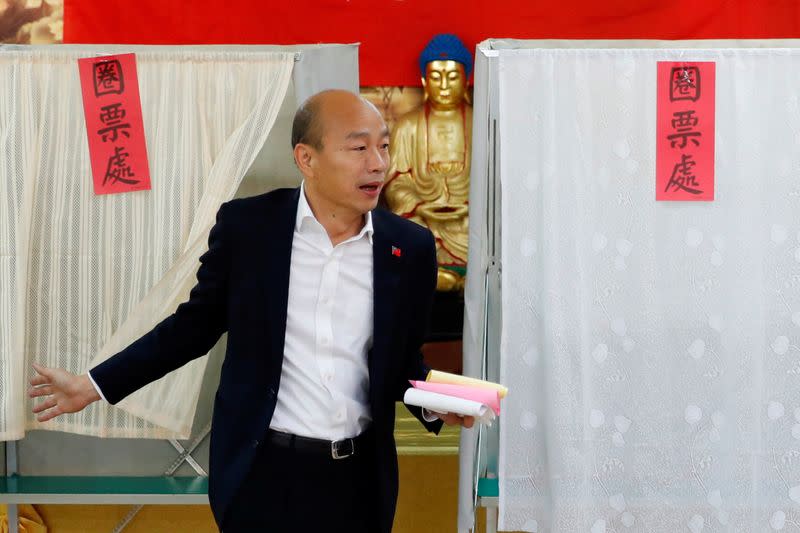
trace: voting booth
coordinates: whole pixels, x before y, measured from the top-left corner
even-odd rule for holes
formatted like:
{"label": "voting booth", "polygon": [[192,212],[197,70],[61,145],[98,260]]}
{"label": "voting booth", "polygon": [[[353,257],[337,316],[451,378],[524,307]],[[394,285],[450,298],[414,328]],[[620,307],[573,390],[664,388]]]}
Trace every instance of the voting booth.
{"label": "voting booth", "polygon": [[[300,101],[321,90],[334,87],[358,92],[358,45],[236,46],[179,46],[63,45],[50,47],[0,46],[0,238],[0,276],[4,280],[0,301],[0,440],[5,441],[4,475],[19,474],[3,488],[3,502],[72,503],[84,502],[206,503],[207,446],[213,400],[225,347],[225,337],[208,355],[138,392],[116,407],[99,401],[81,413],[38,424],[26,393],[33,362],[81,374],[155,325],[187,297],[219,205],[236,196],[247,196],[301,183],[292,160],[290,134],[293,115]],[[98,142],[131,138],[134,128],[131,111],[114,125],[132,125],[112,138],[100,138],[85,119],[86,87],[80,83],[78,60],[134,54],[151,189],[121,194],[99,194],[93,183],[91,145],[93,134]],[[124,481],[82,494],[88,486],[68,482],[25,485],[26,479],[40,476],[116,476]],[[191,477],[186,483],[147,481],[125,485],[127,477]]]}
{"label": "voting booth", "polygon": [[[498,425],[462,434],[459,530],[472,528],[475,505],[499,505],[499,529],[535,532],[566,531],[693,531],[773,531],[795,524],[800,493],[800,229],[800,49],[797,41],[487,41],[477,46],[470,207],[470,251],[466,298],[464,372],[506,384],[509,390]],[[485,491],[494,484],[496,497]]]}

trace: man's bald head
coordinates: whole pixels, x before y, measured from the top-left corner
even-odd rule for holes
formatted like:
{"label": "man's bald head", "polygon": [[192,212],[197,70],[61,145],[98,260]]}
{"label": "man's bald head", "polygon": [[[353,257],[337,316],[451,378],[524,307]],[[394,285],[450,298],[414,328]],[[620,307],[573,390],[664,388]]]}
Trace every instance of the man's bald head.
{"label": "man's bald head", "polygon": [[357,103],[368,107],[380,114],[376,107],[370,102],[360,96],[348,91],[336,89],[322,91],[313,95],[304,101],[295,114],[292,128],[291,141],[293,149],[299,143],[310,145],[317,150],[323,149],[323,142],[325,119],[326,115],[330,115],[330,111]]}

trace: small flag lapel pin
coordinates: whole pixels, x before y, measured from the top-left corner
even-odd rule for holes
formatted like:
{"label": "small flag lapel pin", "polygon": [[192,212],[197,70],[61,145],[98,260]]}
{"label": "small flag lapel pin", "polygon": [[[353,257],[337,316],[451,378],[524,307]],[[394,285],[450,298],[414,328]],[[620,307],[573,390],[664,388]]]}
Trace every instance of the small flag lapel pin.
{"label": "small flag lapel pin", "polygon": [[401,249],[395,246],[392,246],[391,248],[391,252],[393,256],[397,257],[401,257],[402,254]]}

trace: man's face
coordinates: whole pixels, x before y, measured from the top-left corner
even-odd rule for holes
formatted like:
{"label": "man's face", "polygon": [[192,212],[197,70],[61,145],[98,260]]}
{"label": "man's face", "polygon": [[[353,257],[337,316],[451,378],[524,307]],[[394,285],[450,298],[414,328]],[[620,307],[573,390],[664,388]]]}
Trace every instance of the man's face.
{"label": "man's face", "polygon": [[454,107],[461,104],[466,92],[467,82],[464,68],[462,64],[451,60],[435,60],[427,63],[425,81],[426,91],[433,104],[443,108]]}
{"label": "man's face", "polygon": [[389,163],[389,130],[377,110],[353,95],[336,95],[323,102],[321,111],[322,149],[313,151],[312,175],[306,177],[312,180],[315,193],[329,204],[350,214],[363,214],[374,209],[377,205]]}

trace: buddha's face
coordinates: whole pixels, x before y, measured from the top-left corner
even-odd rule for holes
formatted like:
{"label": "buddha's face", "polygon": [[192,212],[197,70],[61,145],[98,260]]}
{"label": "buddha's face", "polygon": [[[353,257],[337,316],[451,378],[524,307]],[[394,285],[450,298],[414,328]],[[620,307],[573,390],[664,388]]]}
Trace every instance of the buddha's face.
{"label": "buddha's face", "polygon": [[434,60],[426,64],[426,75],[423,79],[423,85],[432,105],[439,108],[451,108],[460,105],[465,98],[467,83],[464,67],[461,63],[451,60]]}

